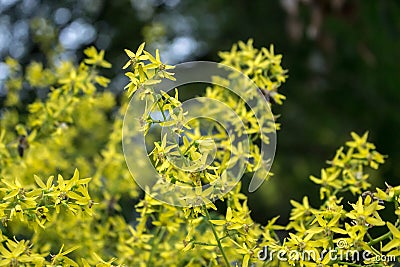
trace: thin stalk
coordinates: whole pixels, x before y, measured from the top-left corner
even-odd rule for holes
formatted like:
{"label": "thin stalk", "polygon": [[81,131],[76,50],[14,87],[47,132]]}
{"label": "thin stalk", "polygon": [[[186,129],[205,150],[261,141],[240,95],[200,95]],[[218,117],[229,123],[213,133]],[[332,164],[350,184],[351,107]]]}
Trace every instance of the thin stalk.
{"label": "thin stalk", "polygon": [[368,245],[371,246],[382,241],[387,239],[388,238],[392,236],[392,233],[390,232],[388,232],[384,234],[383,235],[378,237],[378,238],[373,239],[372,241],[368,242]]}
{"label": "thin stalk", "polygon": [[229,267],[230,266],[231,266],[227,257],[224,250],[223,249],[220,239],[213,224],[210,222],[211,218],[206,207],[204,206],[203,206],[206,216],[207,220],[211,226],[212,231],[215,238],[217,242],[217,244],[220,250],[225,262],[225,265]]}

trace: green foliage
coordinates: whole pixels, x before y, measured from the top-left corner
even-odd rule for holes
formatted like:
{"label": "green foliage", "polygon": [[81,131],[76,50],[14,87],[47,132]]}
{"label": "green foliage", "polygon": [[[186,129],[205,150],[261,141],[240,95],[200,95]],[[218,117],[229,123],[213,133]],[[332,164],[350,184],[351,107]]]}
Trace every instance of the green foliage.
{"label": "green foliage", "polygon": [[[33,62],[25,70],[13,59],[6,59],[11,73],[6,85],[8,93],[1,123],[0,142],[0,216],[2,220],[0,240],[0,266],[259,266],[382,266],[390,264],[376,257],[361,262],[340,260],[327,257],[295,258],[289,256],[288,261],[280,261],[276,256],[265,262],[258,259],[259,251],[266,247],[288,253],[292,251],[314,251],[318,255],[328,248],[341,252],[369,250],[376,256],[389,255],[400,256],[400,188],[396,187],[366,191],[370,188],[368,168],[376,169],[384,162],[384,158],[367,139],[368,133],[360,136],[352,132],[352,140],[338,150],[327,168],[322,169],[320,177],[310,176],[311,180],[320,186],[322,204],[313,209],[306,195],[301,203],[291,200],[293,207],[289,224],[285,226],[277,225],[277,218],[270,219],[266,225],[260,225],[251,218],[246,195],[241,192],[241,182],[234,185],[232,190],[223,194],[200,189],[194,194],[210,196],[214,193],[221,203],[221,211],[212,203],[186,203],[185,208],[168,205],[146,194],[134,207],[119,206],[122,199],[138,199],[140,193],[125,165],[121,145],[122,116],[127,108],[127,101],[134,93],[143,101],[151,101],[141,121],[143,134],[147,136],[152,125],[175,126],[178,134],[188,129],[182,143],[169,143],[164,135],[149,154],[154,161],[155,168],[168,182],[186,184],[198,187],[214,181],[232,164],[226,157],[232,156],[234,162],[245,161],[247,172],[256,172],[262,163],[259,147],[261,142],[268,143],[268,138],[259,133],[274,131],[276,117],[266,114],[262,121],[271,122],[259,126],[254,120],[254,113],[248,109],[244,101],[220,86],[213,85],[207,88],[205,96],[225,103],[235,111],[246,125],[250,149],[244,158],[241,142],[234,146],[227,139],[226,133],[215,125],[206,137],[200,133],[201,122],[187,121],[178,94],[156,93],[151,87],[165,79],[174,80],[173,67],[162,62],[158,50],[154,55],[144,50],[144,43],[135,52],[125,50],[130,60],[124,65],[129,82],[125,88],[127,93],[117,111],[111,112],[116,105],[114,96],[106,90],[109,80],[101,75],[101,68],[112,67],[104,58],[104,52],[91,47],[85,50],[86,57],[77,67],[71,61],[41,63]],[[286,78],[286,72],[281,66],[281,56],[274,54],[273,47],[256,49],[250,39],[247,43],[240,42],[228,52],[221,52],[222,63],[232,66],[247,75],[261,90],[271,106],[282,104],[285,97],[277,91]],[[170,163],[165,156],[174,150],[179,157],[196,162],[191,168],[190,174]],[[204,164],[212,150],[211,140],[218,139],[222,148],[215,153],[216,162],[204,169],[195,171]],[[20,98],[23,88],[29,86],[37,93],[37,100],[23,107]],[[383,219],[380,213],[385,207],[391,211],[395,221]],[[347,191],[357,197],[356,203],[347,204],[343,197]],[[158,121],[147,114],[161,112],[163,119]],[[221,188],[231,185],[229,176],[222,179]],[[387,232],[376,237],[374,230],[380,227]],[[288,231],[288,237],[279,237],[281,231]],[[160,181],[153,187],[163,186],[165,181]],[[123,215],[133,213],[133,220]],[[256,92],[247,92],[256,96]]]}

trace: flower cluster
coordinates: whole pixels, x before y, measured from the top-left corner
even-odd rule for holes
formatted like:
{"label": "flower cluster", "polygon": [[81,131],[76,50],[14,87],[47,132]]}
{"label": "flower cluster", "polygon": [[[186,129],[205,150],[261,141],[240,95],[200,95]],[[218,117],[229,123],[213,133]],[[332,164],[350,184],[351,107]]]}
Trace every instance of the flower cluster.
{"label": "flower cluster", "polygon": [[[399,214],[399,197],[390,197],[386,194],[394,191],[389,186],[385,191],[377,188],[375,192],[367,191],[371,186],[368,181],[369,175],[365,167],[377,169],[379,164],[384,163],[384,156],[375,150],[375,146],[367,141],[368,132],[362,136],[352,133],[353,140],[346,143],[347,149],[341,146],[332,160],[328,161],[329,167],[321,170],[321,178],[310,176],[311,181],[320,186],[320,195],[323,202],[318,208],[312,208],[306,195],[301,203],[291,200],[293,207],[291,214],[290,222],[285,228],[290,231],[290,236],[278,244],[287,251],[315,251],[314,255],[323,255],[322,251],[333,251],[337,254],[346,255],[357,252],[368,252],[371,257],[365,258],[348,257],[345,259],[331,256],[319,257],[312,257],[307,260],[300,258],[289,259],[289,263],[301,266],[386,266],[394,263],[383,260],[387,256],[398,256],[398,250],[396,250],[396,241],[397,228],[400,222],[399,216],[395,223],[396,227],[389,221],[383,220],[380,214],[382,209],[390,208],[389,202],[394,202],[393,214]],[[354,203],[345,203],[343,197],[348,191],[357,197]],[[376,236],[376,229],[387,225],[390,231],[380,236]]]}
{"label": "flower cluster", "polygon": [[[84,51],[85,57],[80,64],[55,58],[46,62],[33,62],[24,68],[15,59],[7,58],[5,62],[9,69],[9,76],[5,82],[6,96],[1,114],[0,139],[0,231],[0,266],[112,266],[114,250],[108,251],[108,244],[115,243],[116,236],[112,234],[115,222],[123,222],[123,229],[128,230],[128,222],[122,219],[118,202],[121,198],[136,197],[138,193],[128,171],[123,165],[124,159],[120,143],[123,108],[118,112],[113,112],[116,102],[116,96],[108,90],[102,89],[108,86],[109,80],[100,74],[102,68],[110,68],[111,64],[104,59],[104,52],[91,47]],[[72,177],[69,181],[63,177]]]}
{"label": "flower cluster", "polygon": [[275,55],[274,48],[272,44],[269,49],[264,47],[260,50],[253,47],[253,40],[249,39],[246,43],[240,41],[232,46],[231,50],[227,52],[220,52],[219,54],[222,59],[221,63],[231,66],[248,76],[262,91],[266,98],[281,105],[286,98],[286,97],[278,92],[278,88],[286,81],[287,75],[286,76],[287,71],[282,68],[281,63],[282,55]]}
{"label": "flower cluster", "polygon": [[[279,128],[275,116],[261,110],[261,117],[256,121],[254,111],[249,109],[245,101],[223,87],[240,87],[233,76],[230,81],[215,77],[219,84],[206,87],[205,97],[223,102],[235,112],[245,126],[245,132],[239,132],[240,126],[233,123],[237,139],[243,134],[248,135],[249,149],[245,151],[243,142],[231,143],[225,130],[212,121],[188,120],[177,90],[172,93],[154,90],[154,86],[165,80],[175,80],[173,67],[162,62],[158,49],[153,56],[142,43],[135,52],[125,50],[129,60],[123,67],[129,80],[121,105],[114,109],[117,102],[114,95],[106,89],[109,80],[101,75],[101,69],[111,67],[104,54],[93,47],[87,48],[82,62],[61,61],[44,63],[32,62],[24,71],[17,61],[9,58],[5,61],[11,71],[5,86],[7,91],[0,129],[0,266],[265,266],[384,266],[392,264],[376,257],[357,261],[318,257],[302,258],[289,256],[285,262],[273,257],[262,262],[258,252],[265,247],[282,251],[314,251],[316,256],[329,249],[344,253],[352,251],[367,251],[376,256],[400,256],[400,186],[388,186],[384,189],[370,190],[370,169],[376,169],[386,160],[367,139],[368,133],[360,136],[352,132],[352,140],[337,151],[327,168],[322,169],[320,177],[310,176],[311,181],[320,186],[321,204],[311,205],[306,195],[301,202],[293,201],[289,225],[277,225],[278,217],[271,218],[264,226],[254,222],[240,181],[234,184],[224,172],[230,165],[244,161],[246,172],[257,172],[265,161],[259,147],[270,142],[268,134]],[[140,193],[124,163],[121,142],[121,130],[128,100],[132,97],[136,97],[148,105],[140,121],[142,133],[150,139],[157,126],[166,126],[181,139],[176,143],[165,134],[153,142],[148,154],[161,178],[151,190],[168,193],[168,184],[190,185],[199,199],[182,199],[184,207],[168,205],[147,194],[139,199]],[[222,63],[239,70],[250,78],[262,92],[248,90],[247,95],[255,101],[267,100],[269,109],[286,98],[277,91],[286,78],[286,71],[281,67],[281,55],[275,55],[273,47],[256,49],[250,40],[233,45],[231,51],[221,53]],[[26,90],[36,97],[34,102],[24,106]],[[216,180],[220,181],[218,193],[205,186]],[[219,201],[219,205],[201,202],[203,195]],[[382,214],[382,210],[390,210],[393,218],[387,219]],[[210,103],[204,103],[204,109],[219,109]],[[350,197],[349,203],[343,197]]]}

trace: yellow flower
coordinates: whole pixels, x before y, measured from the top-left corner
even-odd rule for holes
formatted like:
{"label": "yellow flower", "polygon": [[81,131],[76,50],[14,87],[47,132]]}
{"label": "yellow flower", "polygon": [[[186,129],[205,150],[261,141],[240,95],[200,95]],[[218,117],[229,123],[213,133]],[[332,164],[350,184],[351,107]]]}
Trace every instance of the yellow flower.
{"label": "yellow flower", "polygon": [[391,186],[386,183],[385,183],[387,187],[386,192],[378,188],[375,190],[377,190],[376,197],[379,199],[390,202],[394,200],[393,199],[399,196],[400,194],[400,186],[394,186],[396,187]]}
{"label": "yellow flower", "polygon": [[[98,254],[94,253],[93,252],[94,257],[98,263],[94,266],[99,267],[111,267],[115,265],[111,264],[117,259],[113,258],[112,258],[108,261],[103,260]],[[89,263],[84,259],[82,259],[83,266],[86,267],[90,267]]]}
{"label": "yellow flower", "polygon": [[319,252],[315,249],[315,241],[313,241],[311,240],[313,236],[312,234],[308,234],[303,237],[298,236],[292,233],[289,233],[289,238],[286,240],[285,245],[292,249],[295,249],[299,251],[300,252],[304,251],[315,250],[315,252]]}
{"label": "yellow flower", "polygon": [[84,91],[87,88],[85,82],[86,79],[88,74],[84,71],[80,71],[75,69],[72,69],[69,74],[69,76],[65,76],[63,77],[58,81],[63,87],[67,91],[72,89],[74,93],[76,93],[80,90]]}
{"label": "yellow flower", "polygon": [[131,97],[135,92],[141,88],[145,88],[150,86],[161,82],[161,80],[153,78],[148,78],[143,69],[143,65],[141,64],[137,64],[137,74],[130,72],[125,73],[125,74],[130,80],[130,82],[123,88],[128,90],[128,97]]}
{"label": "yellow flower", "polygon": [[123,66],[123,69],[127,69],[131,64],[134,68],[139,61],[148,59],[148,56],[146,55],[142,55],[145,44],[146,43],[142,43],[138,48],[136,52],[137,53],[135,53],[130,50],[126,49],[124,50],[125,52],[128,56],[129,57],[129,61]]}
{"label": "yellow flower", "polygon": [[29,241],[22,240],[20,241],[13,241],[9,239],[4,243],[0,245],[0,266],[32,266],[33,263],[35,267],[36,266],[43,266],[44,258],[40,254],[34,253],[29,253]]}
{"label": "yellow flower", "polygon": [[221,64],[228,65],[235,67],[237,60],[237,54],[238,48],[237,44],[233,44],[235,45],[232,45],[231,50],[227,52],[219,52],[218,54],[221,59],[222,59]]}
{"label": "yellow flower", "polygon": [[19,70],[20,70],[21,67],[18,61],[15,59],[8,56],[7,58],[6,56],[5,62],[11,70],[11,71],[16,72]]}
{"label": "yellow flower", "polygon": [[350,141],[346,142],[346,145],[350,147],[355,148],[362,150],[367,149],[375,149],[375,146],[372,144],[367,142],[368,136],[368,132],[365,132],[361,137],[354,132],[351,132],[351,135],[353,139],[353,141]]}
{"label": "yellow flower", "polygon": [[322,169],[321,172],[321,178],[317,178],[311,175],[310,178],[311,181],[322,186],[320,190],[320,198],[323,199],[325,195],[325,193],[330,193],[330,187],[337,189],[342,187],[342,184],[338,177],[341,171],[334,168],[330,168],[326,169]]}
{"label": "yellow flower", "polygon": [[93,46],[90,47],[85,49],[84,52],[85,54],[88,58],[85,59],[84,62],[89,65],[94,65],[99,66],[105,68],[111,68],[112,65],[108,62],[109,61],[104,60],[104,50],[100,50],[100,52],[98,52],[96,48]]}
{"label": "yellow flower", "polygon": [[325,216],[322,215],[317,213],[315,216],[316,217],[312,223],[312,225],[316,222],[318,222],[319,226],[311,228],[306,232],[313,235],[322,233],[325,236],[330,236],[334,234],[335,233],[343,234],[347,234],[347,232],[339,227],[339,221],[341,217],[341,215],[339,214],[335,216],[331,219],[328,222],[325,217]]}
{"label": "yellow flower", "polygon": [[177,147],[177,144],[167,144],[167,135],[166,133],[163,137],[161,142],[156,142],[154,143],[155,147],[154,149],[149,155],[153,154],[153,158],[155,161],[155,165],[157,166],[159,162],[164,163],[164,162],[168,162],[169,165],[169,162],[165,159],[167,158],[167,154],[172,150]]}
{"label": "yellow flower", "polygon": [[230,230],[239,229],[243,227],[244,223],[243,218],[242,218],[235,216],[234,218],[232,208],[230,207],[227,208],[226,216],[224,220],[210,220],[211,223],[215,225],[225,225],[228,230]]}
{"label": "yellow flower", "polygon": [[[362,250],[360,249],[366,250],[370,250],[370,248],[366,242],[365,243],[364,238],[367,233],[367,228],[363,226],[359,225],[350,225],[346,223],[345,225],[345,229],[349,237],[342,237],[332,240],[339,246],[341,246],[340,249],[347,250],[347,249]],[[342,241],[344,240],[345,242]]]}
{"label": "yellow flower", "polygon": [[291,215],[290,220],[296,220],[302,217],[306,217],[313,214],[312,213],[313,209],[311,208],[309,204],[308,198],[309,197],[305,196],[303,198],[302,204],[296,201],[292,200],[290,202],[294,207],[291,212]]}
{"label": "yellow flower", "polygon": [[247,246],[244,242],[236,251],[241,254],[244,255],[242,261],[242,267],[248,267],[251,258],[254,253],[254,248],[256,247],[251,248],[247,247]]}
{"label": "yellow flower", "polygon": [[52,256],[51,263],[54,264],[61,264],[64,266],[79,266],[77,263],[68,257],[66,255],[79,248],[81,246],[75,246],[63,252],[64,245],[62,245],[58,253],[57,254]]}
{"label": "yellow flower", "polygon": [[[333,265],[329,264],[331,260],[331,253],[327,253],[323,258],[316,254],[317,255],[314,260],[314,262],[309,261],[305,261],[303,262],[303,266],[308,267],[325,267],[332,266],[336,267],[338,265],[334,264]],[[313,256],[316,256],[314,255],[310,254]]]}
{"label": "yellow flower", "polygon": [[[389,229],[392,234],[392,240],[385,245],[382,249],[382,251],[388,252],[386,251],[392,251],[388,254],[396,256],[400,256],[400,233],[399,229],[395,227],[392,223],[388,222],[387,221],[387,225]],[[395,250],[391,250],[394,248],[396,248]]]}
{"label": "yellow flower", "polygon": [[147,65],[146,64],[146,69],[156,69],[157,73],[159,73],[160,77],[163,78],[165,78],[176,81],[174,80],[177,80],[173,77],[174,73],[168,72],[167,70],[176,68],[174,66],[165,64],[162,62],[161,61],[158,48],[157,50],[156,48],[156,57],[153,57],[151,54],[146,51],[144,51],[145,55],[147,55],[151,63]]}
{"label": "yellow flower", "polygon": [[380,226],[385,225],[384,221],[380,217],[377,211],[385,208],[379,205],[379,202],[374,200],[368,195],[364,201],[361,196],[359,198],[356,204],[351,204],[354,209],[345,215],[354,220],[358,225],[371,226],[369,225],[376,226]]}
{"label": "yellow flower", "polygon": [[37,184],[42,190],[46,192],[53,191],[53,182],[54,176],[50,176],[45,185],[41,178],[36,175],[34,175],[34,178]]}
{"label": "yellow flower", "polygon": [[13,198],[19,194],[23,194],[25,190],[24,189],[22,186],[22,185],[18,179],[16,179],[14,183],[10,183],[4,179],[0,181],[5,184],[8,188],[1,188],[1,191],[4,191],[8,194],[2,198],[4,199],[2,200],[7,200]]}

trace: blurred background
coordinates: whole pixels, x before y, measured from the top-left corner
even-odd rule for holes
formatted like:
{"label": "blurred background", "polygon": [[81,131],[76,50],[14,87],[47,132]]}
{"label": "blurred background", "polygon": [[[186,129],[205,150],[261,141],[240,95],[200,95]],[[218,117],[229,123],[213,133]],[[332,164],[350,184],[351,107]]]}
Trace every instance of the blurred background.
{"label": "blurred background", "polygon": [[[280,91],[288,97],[283,106],[275,108],[275,113],[281,114],[282,129],[278,134],[278,145],[273,170],[275,176],[260,189],[249,196],[254,219],[262,224],[271,216],[281,215],[280,222],[285,223],[289,216],[290,198],[300,200],[305,194],[318,203],[319,189],[308,180],[310,174],[317,176],[327,160],[333,157],[336,149],[349,139],[351,130],[361,134],[368,129],[371,142],[376,144],[380,152],[389,156],[386,164],[377,172],[372,173],[373,184],[383,187],[385,181],[398,185],[400,181],[400,29],[400,1],[298,0],[267,1],[263,0],[214,0],[210,1],[180,0],[77,0],[0,0],[0,107],[6,93],[2,82],[7,77],[8,69],[3,61],[7,55],[16,58],[23,66],[32,60],[43,61],[46,57],[69,58],[80,61],[84,47],[94,44],[97,48],[106,50],[106,59],[113,64],[113,69],[106,74],[113,79],[109,89],[120,95],[127,80],[120,68],[126,60],[123,48],[135,49],[143,41],[147,42],[149,51],[159,48],[162,52],[162,59],[170,64],[191,60],[207,60],[218,61],[218,51],[230,49],[231,45],[239,40],[254,38],[256,47],[275,45],[275,52],[283,55],[283,67],[289,70],[289,78]],[[27,93],[26,101],[31,102]]]}

